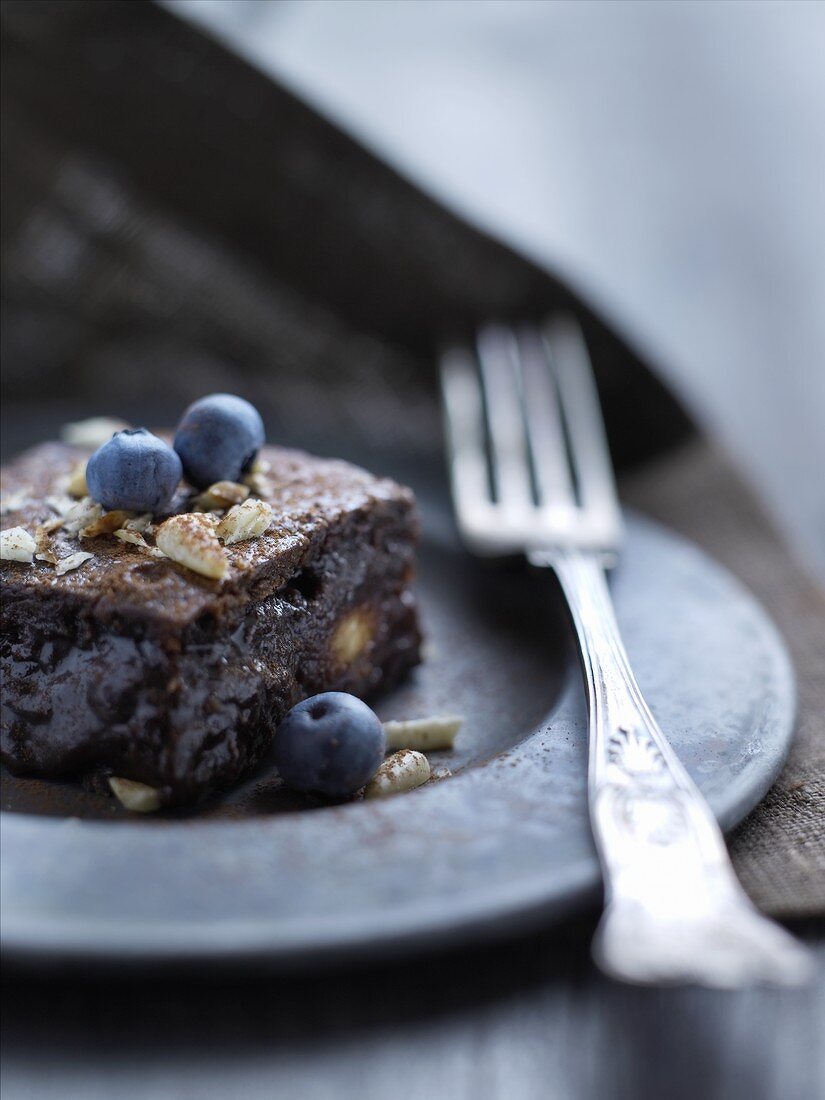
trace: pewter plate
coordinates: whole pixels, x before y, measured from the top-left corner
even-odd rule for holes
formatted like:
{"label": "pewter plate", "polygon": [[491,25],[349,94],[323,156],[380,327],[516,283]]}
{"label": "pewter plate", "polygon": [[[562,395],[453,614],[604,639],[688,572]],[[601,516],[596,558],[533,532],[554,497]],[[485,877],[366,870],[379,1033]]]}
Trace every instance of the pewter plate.
{"label": "pewter plate", "polygon": [[[434,754],[432,763],[449,765],[453,775],[395,799],[331,806],[300,804],[282,788],[269,764],[226,800],[184,817],[144,820],[118,815],[111,801],[82,793],[75,787],[4,779],[2,822],[2,945],[7,957],[31,961],[261,961],[296,964],[461,942],[559,918],[598,899],[599,872],[587,820],[585,789],[586,739],[582,689],[569,630],[554,579],[514,563],[486,565],[468,558],[456,545],[445,500],[426,501],[420,592],[428,643],[426,663],[404,686],[374,703],[382,718],[460,712],[467,718],[453,754]],[[732,826],[763,797],[778,771],[791,739],[794,709],[793,676],[785,648],[764,612],[733,578],[691,545],[647,521],[630,517],[626,554],[612,577],[618,613],[634,667],[654,713],[725,829]]]}

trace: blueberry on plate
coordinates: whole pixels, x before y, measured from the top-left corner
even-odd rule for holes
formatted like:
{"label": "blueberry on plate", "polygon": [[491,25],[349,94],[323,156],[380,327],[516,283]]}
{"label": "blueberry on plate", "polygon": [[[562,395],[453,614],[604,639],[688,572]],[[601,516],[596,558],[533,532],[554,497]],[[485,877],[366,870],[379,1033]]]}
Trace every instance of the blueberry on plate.
{"label": "blueberry on plate", "polygon": [[160,513],[168,509],[182,476],[182,466],[179,456],[168,444],[144,428],[119,430],[92,454],[87,463],[86,478],[89,494],[106,509],[121,509],[130,511]]}
{"label": "blueberry on plate", "polygon": [[215,394],[200,399],[189,406],[181,418],[174,439],[174,447],[181,459],[186,478],[195,488],[204,489],[221,480],[237,482],[251,467],[265,439],[263,422],[257,410],[246,400],[230,394]]}
{"label": "blueberry on plate", "polygon": [[284,782],[296,790],[321,793],[333,797],[345,797],[353,794],[368,782],[384,759],[386,748],[386,738],[381,722],[367,705],[354,696],[339,692],[326,692],[310,698],[296,705],[284,718],[277,731],[274,742],[274,759]]}

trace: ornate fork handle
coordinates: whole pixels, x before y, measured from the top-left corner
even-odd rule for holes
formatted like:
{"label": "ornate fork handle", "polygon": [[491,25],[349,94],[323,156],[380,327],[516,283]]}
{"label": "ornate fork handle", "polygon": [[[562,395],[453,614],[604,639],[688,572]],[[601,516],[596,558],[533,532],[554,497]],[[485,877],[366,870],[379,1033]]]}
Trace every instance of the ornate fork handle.
{"label": "ornate fork handle", "polygon": [[705,800],[677,758],[646,703],[632,671],[620,634],[600,556],[594,553],[562,550],[530,554],[531,563],[555,569],[569,605],[580,646],[588,695],[589,727],[589,801],[592,826],[604,874],[607,905],[592,950],[604,970],[627,981],[652,982],[692,980],[719,986],[733,986],[745,980],[804,981],[809,965],[807,953],[781,928],[761,915],[751,904],[734,875],[721,832]]}

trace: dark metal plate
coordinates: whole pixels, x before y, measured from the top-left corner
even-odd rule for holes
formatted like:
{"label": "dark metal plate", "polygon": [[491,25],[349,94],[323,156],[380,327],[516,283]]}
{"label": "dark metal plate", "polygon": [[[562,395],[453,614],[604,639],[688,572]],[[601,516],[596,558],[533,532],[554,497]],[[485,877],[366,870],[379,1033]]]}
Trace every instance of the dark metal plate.
{"label": "dark metal plate", "polygon": [[[4,808],[50,811],[2,813],[2,946],[17,958],[96,960],[261,959],[284,962],[401,949],[499,932],[525,922],[554,918],[596,897],[600,878],[587,822],[585,794],[585,719],[579,675],[569,649],[568,631],[553,579],[512,566],[483,566],[456,549],[443,501],[426,512],[429,538],[422,556],[421,598],[431,646],[426,664],[408,684],[375,704],[382,718],[459,710],[468,719],[449,762],[454,776],[388,801],[297,809],[279,795],[277,780],[265,769],[223,803],[181,820],[83,820],[80,815],[112,815],[111,805],[50,784],[5,784]],[[618,609],[633,663],[652,708],[725,828],[733,825],[760,799],[778,772],[791,737],[794,707],[793,675],[781,640],[755,601],[727,574],[696,549],[654,525],[631,518],[627,551],[613,579]]]}

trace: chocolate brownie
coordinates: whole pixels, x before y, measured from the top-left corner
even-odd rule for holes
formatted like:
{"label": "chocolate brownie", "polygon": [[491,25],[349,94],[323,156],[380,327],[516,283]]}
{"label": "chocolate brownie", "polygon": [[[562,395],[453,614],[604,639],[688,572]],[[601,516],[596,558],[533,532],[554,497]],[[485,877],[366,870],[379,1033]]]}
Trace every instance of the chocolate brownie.
{"label": "chocolate brownie", "polygon": [[[412,491],[345,463],[273,447],[262,449],[250,499],[264,513],[266,530],[254,537],[217,542],[213,533],[232,501],[203,500],[181,490],[170,508],[177,518],[166,527],[185,543],[194,524],[221,557],[224,575],[217,580],[188,568],[186,553],[174,553],[175,541],[162,538],[164,517],[130,517],[126,513],[98,515],[88,499],[69,507],[66,495],[70,473],[90,450],[52,442],[30,450],[2,472],[3,530],[19,527],[37,540],[32,562],[2,560],[2,758],[14,773],[42,776],[119,776],[159,788],[164,804],[189,802],[229,785],[262,757],[284,712],[304,697],[333,688],[363,695],[394,681],[418,662],[420,638],[412,586],[418,521]],[[64,572],[79,551],[93,555]],[[192,511],[212,505],[212,515]]]}

